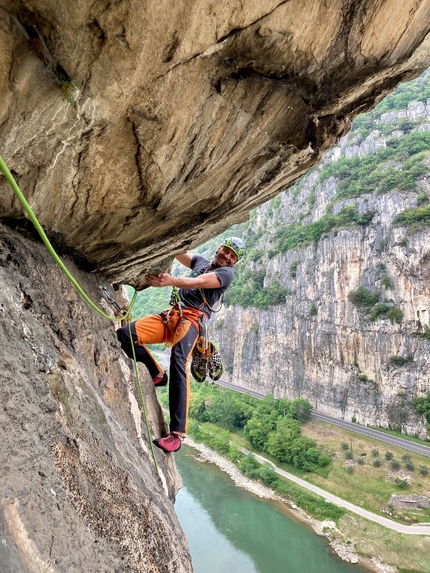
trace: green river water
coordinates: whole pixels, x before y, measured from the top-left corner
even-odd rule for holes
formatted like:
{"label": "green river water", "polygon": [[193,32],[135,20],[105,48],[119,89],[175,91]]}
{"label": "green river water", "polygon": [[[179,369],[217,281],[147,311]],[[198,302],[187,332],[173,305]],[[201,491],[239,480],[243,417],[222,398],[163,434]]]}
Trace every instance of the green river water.
{"label": "green river water", "polygon": [[178,493],[175,509],[182,527],[188,539],[195,573],[363,573],[364,569],[341,561],[333,555],[325,539],[316,535],[305,525],[292,519],[280,503],[260,499],[241,488],[236,487],[228,475],[212,464],[201,463],[194,458],[196,451],[184,446],[174,457],[185,486]]}

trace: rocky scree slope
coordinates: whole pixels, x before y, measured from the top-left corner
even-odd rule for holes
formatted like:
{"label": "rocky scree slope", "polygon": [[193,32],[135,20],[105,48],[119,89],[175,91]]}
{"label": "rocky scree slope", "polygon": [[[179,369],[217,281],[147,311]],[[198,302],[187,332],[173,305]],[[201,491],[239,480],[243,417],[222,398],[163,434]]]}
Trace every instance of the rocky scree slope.
{"label": "rocky scree slope", "polygon": [[[2,226],[0,230],[1,347],[0,424],[0,573],[68,572],[115,573],[184,573],[192,571],[188,546],[173,509],[175,494],[181,483],[172,457],[156,451],[161,474],[158,479],[150,451],[148,438],[140,413],[134,377],[130,362],[118,347],[113,324],[96,313],[79,297],[43,247]],[[158,435],[165,430],[162,413],[151,381],[142,369],[142,376],[152,434]],[[102,305],[98,276],[83,273],[69,260],[68,267],[93,300]]]}
{"label": "rocky scree slope", "polygon": [[[226,298],[227,306],[214,323],[213,333],[221,346],[229,380],[244,387],[291,398],[301,396],[309,400],[317,411],[363,424],[402,429],[406,433],[427,437],[425,418],[417,415],[412,400],[430,390],[430,232],[429,228],[430,106],[429,102],[411,102],[407,108],[384,114],[363,136],[354,131],[328,154],[325,162],[294,187],[255,211],[244,232],[251,249],[245,267],[239,268],[235,284]],[[404,212],[425,217],[405,223]],[[364,178],[354,176],[356,165]]]}

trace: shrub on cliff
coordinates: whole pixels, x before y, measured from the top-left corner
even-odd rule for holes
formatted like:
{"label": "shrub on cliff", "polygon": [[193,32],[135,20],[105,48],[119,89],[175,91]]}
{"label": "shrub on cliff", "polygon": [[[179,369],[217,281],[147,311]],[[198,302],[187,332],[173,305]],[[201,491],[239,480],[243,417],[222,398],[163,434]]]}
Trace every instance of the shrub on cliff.
{"label": "shrub on cliff", "polygon": [[425,396],[419,397],[413,397],[412,404],[418,413],[424,415],[429,426],[430,424],[430,391],[428,391]]}
{"label": "shrub on cliff", "polygon": [[360,286],[357,290],[351,291],[348,295],[348,300],[352,303],[358,306],[365,307],[370,307],[377,303],[380,297],[379,292],[373,292],[369,290],[363,286]]}
{"label": "shrub on cliff", "polygon": [[394,223],[398,225],[410,226],[415,223],[422,223],[426,226],[430,226],[430,204],[425,207],[421,207],[413,209],[409,209],[404,211],[395,217]]}
{"label": "shrub on cliff", "polygon": [[406,357],[398,356],[394,356],[390,357],[390,363],[396,366],[402,366],[408,363],[413,362],[413,355],[409,353]]}
{"label": "shrub on cliff", "polygon": [[374,308],[370,314],[369,318],[372,322],[377,320],[377,318],[381,315],[386,315],[390,309],[390,308],[387,304],[383,303],[384,304],[379,304]]}
{"label": "shrub on cliff", "polygon": [[396,323],[401,323],[403,319],[404,314],[402,310],[396,307],[392,307],[387,313],[387,317],[393,324]]}

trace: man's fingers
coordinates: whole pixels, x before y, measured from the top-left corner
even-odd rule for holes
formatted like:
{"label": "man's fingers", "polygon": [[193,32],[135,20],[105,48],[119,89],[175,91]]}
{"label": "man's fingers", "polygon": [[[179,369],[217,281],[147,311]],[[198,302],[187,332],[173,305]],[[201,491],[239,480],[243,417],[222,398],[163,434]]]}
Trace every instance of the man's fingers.
{"label": "man's fingers", "polygon": [[146,275],[145,278],[148,283],[152,286],[160,287],[165,286],[169,286],[170,284],[170,275],[167,273],[161,273],[163,274],[155,275]]}

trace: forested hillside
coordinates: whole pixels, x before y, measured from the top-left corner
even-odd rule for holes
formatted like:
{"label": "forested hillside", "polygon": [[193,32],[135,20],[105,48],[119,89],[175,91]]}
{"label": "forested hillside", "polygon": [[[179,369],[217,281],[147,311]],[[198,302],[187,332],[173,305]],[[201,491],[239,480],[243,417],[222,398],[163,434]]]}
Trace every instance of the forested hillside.
{"label": "forested hillside", "polygon": [[428,374],[430,366],[430,100],[430,72],[401,87],[369,113],[356,119],[352,130],[326,157],[323,163],[292,187],[253,212],[240,231],[249,251],[245,260],[236,267],[236,278],[225,297],[226,310],[215,321],[214,335],[221,346],[228,378],[245,387],[289,398],[303,396],[319,411],[361,423],[391,427],[426,436],[424,406],[417,409],[418,400],[426,400],[430,389]]}

